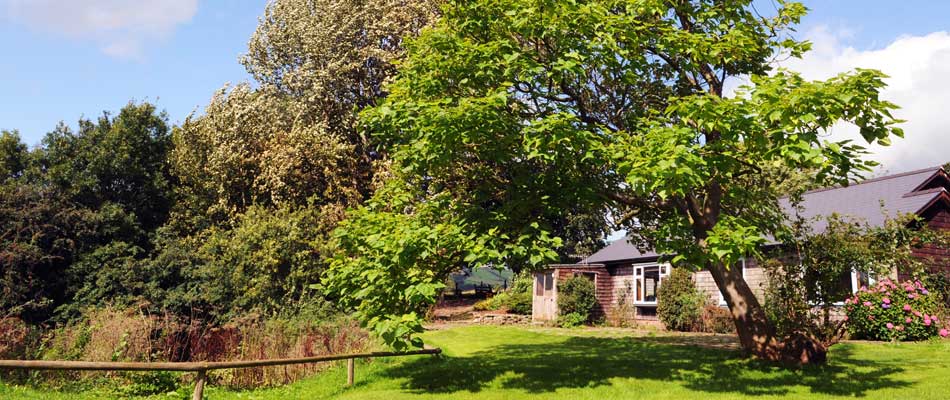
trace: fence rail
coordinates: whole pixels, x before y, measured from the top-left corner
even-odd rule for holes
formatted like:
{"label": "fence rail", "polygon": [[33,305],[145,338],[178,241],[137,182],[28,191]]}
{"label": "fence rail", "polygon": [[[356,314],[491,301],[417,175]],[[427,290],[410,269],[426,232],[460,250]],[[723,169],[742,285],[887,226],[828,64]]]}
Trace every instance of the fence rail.
{"label": "fence rail", "polygon": [[142,371],[166,371],[197,372],[192,400],[199,400],[203,399],[203,391],[207,378],[207,370],[234,369],[312,363],[341,360],[347,360],[347,386],[353,385],[354,379],[355,359],[417,355],[439,355],[442,351],[438,348],[432,348],[402,352],[375,352],[295,358],[243,361],[203,362],[102,362],[68,361],[24,360],[0,360],[0,369],[59,370]]}

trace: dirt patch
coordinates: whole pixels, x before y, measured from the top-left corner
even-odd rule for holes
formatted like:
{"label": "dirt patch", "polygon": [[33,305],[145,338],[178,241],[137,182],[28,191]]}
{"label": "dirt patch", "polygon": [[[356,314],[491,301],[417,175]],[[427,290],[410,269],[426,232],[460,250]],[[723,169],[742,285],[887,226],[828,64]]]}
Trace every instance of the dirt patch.
{"label": "dirt patch", "polygon": [[434,322],[464,321],[473,319],[474,304],[480,299],[463,297],[461,298],[446,298],[438,303],[433,313],[433,318]]}

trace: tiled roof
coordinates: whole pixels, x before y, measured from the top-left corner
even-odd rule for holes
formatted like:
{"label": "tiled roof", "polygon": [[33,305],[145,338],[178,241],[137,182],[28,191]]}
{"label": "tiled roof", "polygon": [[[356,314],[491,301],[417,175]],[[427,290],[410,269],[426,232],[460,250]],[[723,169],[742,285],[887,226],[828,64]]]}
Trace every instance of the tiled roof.
{"label": "tiled roof", "polygon": [[[801,206],[801,216],[809,220],[821,216],[826,217],[836,213],[840,215],[864,220],[873,226],[881,226],[886,219],[895,217],[901,214],[919,213],[941,195],[948,192],[947,184],[920,189],[942,168],[933,167],[924,169],[871,179],[845,186],[814,190],[804,194]],[[659,255],[652,251],[640,251],[625,238],[613,242],[579,263],[597,263],[644,258],[654,258]],[[818,219],[814,227],[818,232],[824,229],[826,221]],[[787,213],[792,213],[792,207],[786,199],[780,203]]]}

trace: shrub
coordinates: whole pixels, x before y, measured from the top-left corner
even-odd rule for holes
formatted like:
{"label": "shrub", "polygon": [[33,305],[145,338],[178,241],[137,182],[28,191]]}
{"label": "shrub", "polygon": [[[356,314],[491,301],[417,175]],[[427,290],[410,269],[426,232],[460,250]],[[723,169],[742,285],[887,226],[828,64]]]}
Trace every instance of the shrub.
{"label": "shrub", "polygon": [[936,272],[927,275],[923,282],[926,287],[933,293],[937,295],[939,300],[942,304],[942,308],[945,310],[950,308],[950,273],[944,273]]}
{"label": "shrub", "polygon": [[588,315],[583,314],[576,312],[573,312],[565,314],[560,314],[557,318],[557,323],[559,327],[566,328],[572,328],[584,325],[588,319]]}
{"label": "shrub", "polygon": [[508,305],[508,309],[509,313],[523,315],[530,315],[532,312],[532,302],[533,300],[530,293],[514,293],[511,298]]}
{"label": "shrub", "polygon": [[597,303],[594,282],[587,278],[582,276],[574,276],[559,284],[558,289],[558,305],[559,315],[564,316],[566,319],[568,314],[577,314],[577,316],[571,316],[572,319],[582,319],[582,323],[589,321],[593,310]]}
{"label": "shrub", "polygon": [[735,333],[736,329],[734,320],[728,309],[714,304],[708,304],[703,309],[701,323],[703,332],[724,334]]}
{"label": "shrub", "polygon": [[615,292],[616,304],[612,313],[610,314],[607,322],[613,326],[627,328],[632,328],[637,326],[635,315],[635,307],[632,301],[634,295],[633,290],[632,282],[629,280],[625,282],[624,286]]}
{"label": "shrub", "polygon": [[150,371],[148,372],[134,372],[126,374],[128,382],[126,385],[120,386],[113,392],[119,397],[126,398],[133,397],[159,395],[174,392],[178,389],[180,381],[178,375],[174,373],[166,371]]}
{"label": "shrub", "polygon": [[895,341],[912,340],[922,340],[937,336],[940,332],[941,321],[936,315],[939,309],[939,296],[928,291],[920,281],[895,283],[888,279],[884,279],[871,288],[862,288],[852,297],[846,300],[846,316],[852,337],[876,340],[891,340]]}
{"label": "shrub", "polygon": [[532,283],[532,278],[528,275],[519,275],[513,280],[512,285],[508,290],[501,292],[490,298],[478,302],[472,307],[477,311],[487,311],[502,310],[513,314],[530,315],[532,311],[532,299],[531,295]]}
{"label": "shrub", "polygon": [[665,325],[668,330],[683,331],[695,330],[700,322],[702,314],[702,308],[705,302],[705,297],[696,287],[688,270],[677,268],[671,270],[671,275],[664,280],[657,293],[658,302],[657,307],[657,317]]}

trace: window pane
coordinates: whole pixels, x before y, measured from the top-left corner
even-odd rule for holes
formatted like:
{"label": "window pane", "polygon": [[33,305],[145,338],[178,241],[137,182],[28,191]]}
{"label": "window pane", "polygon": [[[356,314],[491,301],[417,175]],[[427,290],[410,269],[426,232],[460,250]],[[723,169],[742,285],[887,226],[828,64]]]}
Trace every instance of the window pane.
{"label": "window pane", "polygon": [[537,275],[536,276],[535,291],[535,295],[538,296],[543,296],[544,284],[544,276],[543,274],[539,274]]}
{"label": "window pane", "polygon": [[652,267],[645,267],[643,272],[644,274],[644,302],[654,302],[657,300],[656,295],[656,291],[660,277],[659,266],[654,266]]}
{"label": "window pane", "polygon": [[856,279],[856,287],[851,289],[855,291],[863,287],[866,288],[871,285],[871,280],[867,272],[863,271],[855,271]]}

